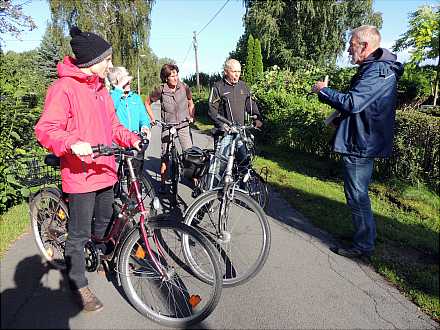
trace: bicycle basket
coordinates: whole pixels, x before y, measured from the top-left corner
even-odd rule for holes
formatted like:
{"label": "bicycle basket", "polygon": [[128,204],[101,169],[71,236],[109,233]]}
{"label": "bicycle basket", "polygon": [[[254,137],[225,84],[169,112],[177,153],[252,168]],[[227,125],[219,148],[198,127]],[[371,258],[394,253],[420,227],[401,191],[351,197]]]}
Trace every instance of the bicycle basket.
{"label": "bicycle basket", "polygon": [[183,159],[183,176],[189,179],[195,178],[199,178],[204,175],[208,167],[208,162],[209,158],[206,152],[198,147],[194,146],[183,152],[182,161]]}
{"label": "bicycle basket", "polygon": [[7,165],[9,173],[14,176],[15,180],[22,185],[28,187],[33,187],[51,184],[59,184],[61,181],[59,170],[59,163],[57,163],[57,159],[52,156],[54,155],[27,155],[5,160]]}

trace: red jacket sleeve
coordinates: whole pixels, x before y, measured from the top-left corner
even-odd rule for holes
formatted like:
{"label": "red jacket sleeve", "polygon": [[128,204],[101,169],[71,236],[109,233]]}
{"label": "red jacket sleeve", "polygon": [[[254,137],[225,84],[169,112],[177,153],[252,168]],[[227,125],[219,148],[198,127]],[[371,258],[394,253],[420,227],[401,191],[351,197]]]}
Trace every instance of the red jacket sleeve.
{"label": "red jacket sleeve", "polygon": [[42,114],[34,129],[35,129],[36,138],[42,145],[57,156],[61,156],[70,150],[70,146],[79,140],[79,132],[75,129],[67,132],[67,127],[70,114],[69,110],[70,106],[69,98],[65,89],[61,88],[58,84],[54,83],[48,90],[45,101],[44,109]]}

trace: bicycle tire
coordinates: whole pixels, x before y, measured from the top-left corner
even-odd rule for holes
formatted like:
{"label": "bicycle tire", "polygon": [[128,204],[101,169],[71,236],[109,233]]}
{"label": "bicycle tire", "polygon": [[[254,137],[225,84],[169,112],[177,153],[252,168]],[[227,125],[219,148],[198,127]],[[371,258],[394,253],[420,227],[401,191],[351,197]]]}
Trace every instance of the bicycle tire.
{"label": "bicycle tire", "polygon": [[179,161],[177,152],[176,148],[172,148],[174,149],[171,149],[171,164],[170,168],[171,188],[171,193],[175,196],[177,197],[178,193],[178,186],[180,179],[180,174]]}
{"label": "bicycle tire", "polygon": [[[129,301],[138,312],[153,321],[165,326],[184,328],[192,324],[198,323],[210,315],[217,305],[221,295],[222,283],[219,265],[216,262],[216,255],[213,247],[205,237],[193,228],[180,223],[165,220],[157,221],[149,220],[148,225],[148,241],[154,255],[162,267],[167,270],[167,277],[161,275],[154,266],[151,258],[145,248],[139,227],[133,230],[124,242],[118,258],[118,271],[123,289]],[[186,253],[183,249],[182,237],[191,243],[191,255],[200,257],[199,262],[212,272],[209,281],[201,281],[194,273],[192,265],[188,263]]]}
{"label": "bicycle tire", "polygon": [[64,256],[65,246],[67,235],[67,226],[69,218],[68,207],[61,197],[61,192],[57,193],[53,191],[53,188],[44,189],[33,197],[29,205],[30,211],[31,226],[34,240],[40,253],[47,262],[57,269],[63,270],[66,268]]}
{"label": "bicycle tire", "polygon": [[245,189],[249,194],[263,209],[263,210],[267,210],[269,202],[269,194],[267,184],[265,180],[254,170],[251,170],[250,176],[248,180],[245,184]]}
{"label": "bicycle tire", "polygon": [[[217,250],[217,255],[222,272],[224,287],[231,287],[241,285],[253,278],[262,268],[268,258],[271,242],[271,237],[269,223],[263,210],[246,192],[234,191],[233,200],[229,202],[228,215],[228,226],[221,236],[218,226],[219,220],[219,212],[224,195],[224,190],[212,190],[200,195],[187,210],[184,221],[188,225],[193,226],[208,238]],[[195,273],[202,278],[210,279],[205,273],[194,266]]]}

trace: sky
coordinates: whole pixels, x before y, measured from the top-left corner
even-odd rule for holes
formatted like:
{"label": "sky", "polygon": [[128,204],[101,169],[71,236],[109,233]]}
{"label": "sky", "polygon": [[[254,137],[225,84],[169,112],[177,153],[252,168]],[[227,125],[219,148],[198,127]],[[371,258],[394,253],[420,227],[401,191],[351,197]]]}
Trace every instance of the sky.
{"label": "sky", "polygon": [[[151,15],[152,24],[150,35],[150,46],[155,54],[159,57],[166,57],[174,59],[179,67],[181,77],[187,76],[195,72],[195,57],[192,45],[193,37],[193,31],[197,31],[199,71],[209,73],[221,72],[223,63],[231,51],[234,50],[239,38],[244,30],[242,18],[245,11],[242,0],[156,0]],[[438,5],[440,1],[436,0],[374,0],[374,10],[382,13],[383,25],[381,30],[382,38],[382,47],[390,48],[393,44],[408,28],[408,15],[422,5]],[[4,51],[13,50],[19,52],[36,48],[41,40],[50,17],[48,3],[44,0],[31,0],[23,7],[25,14],[33,17],[38,26],[36,30],[24,33],[21,42],[6,34],[2,37],[5,39]],[[397,54],[400,61],[406,61],[409,56],[408,51]],[[348,64],[348,57],[343,57],[337,62],[343,65]],[[13,0],[14,3],[23,3],[24,1]]]}

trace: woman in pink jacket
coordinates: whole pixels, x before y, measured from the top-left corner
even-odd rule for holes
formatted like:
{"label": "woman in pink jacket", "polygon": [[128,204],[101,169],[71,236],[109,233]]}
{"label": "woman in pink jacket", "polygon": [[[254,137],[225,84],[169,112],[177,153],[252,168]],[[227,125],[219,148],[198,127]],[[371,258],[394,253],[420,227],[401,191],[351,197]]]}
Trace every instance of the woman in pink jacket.
{"label": "woman in pink jacket", "polygon": [[112,215],[113,193],[113,186],[117,179],[114,156],[92,159],[92,145],[102,144],[111,145],[112,141],[124,146],[139,146],[139,138],[121,125],[117,118],[111,98],[102,81],[112,66],[112,48],[107,42],[96,34],[83,32],[74,26],[70,32],[72,38],[70,42],[75,58],[67,57],[57,66],[59,78],[48,90],[42,115],[35,127],[36,137],[41,144],[61,159],[62,190],[69,194],[69,212],[70,216],[65,253],[68,274],[71,286],[82,308],[87,311],[96,311],[102,309],[103,305],[95,295],[90,291],[85,273],[84,247],[91,235],[91,219],[95,216],[95,233],[99,238],[104,235]]}

